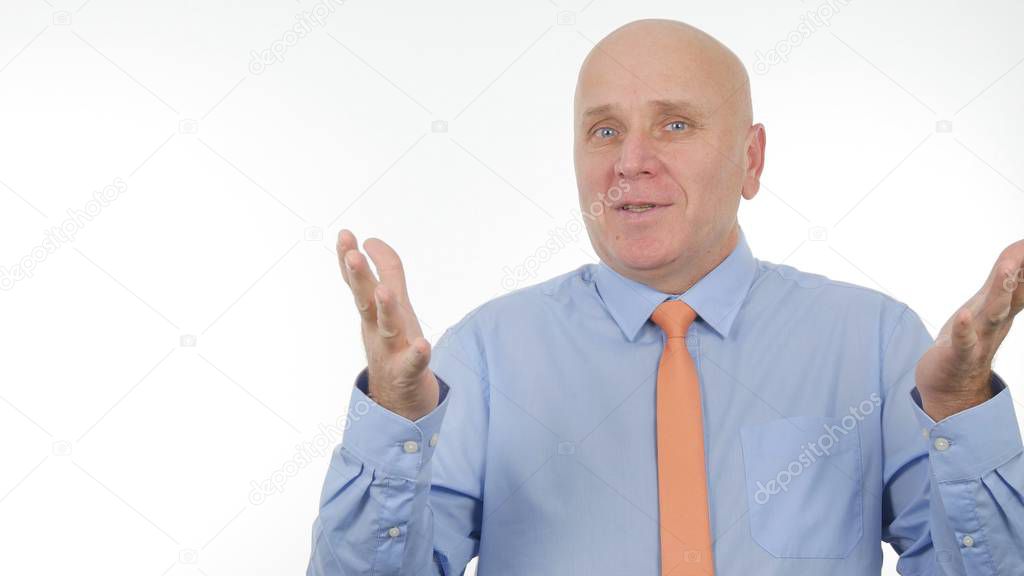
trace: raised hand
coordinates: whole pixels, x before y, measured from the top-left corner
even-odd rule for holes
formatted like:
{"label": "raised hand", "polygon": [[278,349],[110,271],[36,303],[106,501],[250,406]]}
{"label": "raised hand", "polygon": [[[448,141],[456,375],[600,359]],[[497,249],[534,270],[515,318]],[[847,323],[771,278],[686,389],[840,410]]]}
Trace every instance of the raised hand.
{"label": "raised hand", "polygon": [[380,405],[410,420],[414,421],[436,408],[439,400],[439,384],[433,372],[428,368],[431,346],[424,336],[409,300],[403,268],[398,254],[382,240],[374,238],[365,239],[363,247],[372,260],[379,280],[370,269],[369,262],[358,249],[356,239],[350,230],[342,229],[338,235],[337,250],[342,276],[350,288],[361,317],[362,336],[367,359],[370,397]]}
{"label": "raised hand", "polygon": [[934,346],[923,355],[916,367],[916,385],[926,412],[936,422],[950,415],[983,402],[991,397],[990,379],[993,357],[1009,331],[1015,317],[1024,307],[1024,239],[1007,247],[997,260],[984,286],[957,311],[941,329]]}

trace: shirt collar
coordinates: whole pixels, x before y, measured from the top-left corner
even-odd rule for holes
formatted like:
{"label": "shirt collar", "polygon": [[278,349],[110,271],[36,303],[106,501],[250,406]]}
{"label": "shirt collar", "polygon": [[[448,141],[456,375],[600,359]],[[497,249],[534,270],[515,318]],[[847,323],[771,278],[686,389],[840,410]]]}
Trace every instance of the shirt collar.
{"label": "shirt collar", "polygon": [[644,284],[621,275],[602,262],[598,264],[595,279],[598,292],[606,307],[628,340],[632,342],[658,305],[667,299],[680,299],[692,307],[702,319],[724,338],[728,337],[730,330],[754,278],[757,265],[741,227],[736,247],[722,262],[681,295],[663,293]]}

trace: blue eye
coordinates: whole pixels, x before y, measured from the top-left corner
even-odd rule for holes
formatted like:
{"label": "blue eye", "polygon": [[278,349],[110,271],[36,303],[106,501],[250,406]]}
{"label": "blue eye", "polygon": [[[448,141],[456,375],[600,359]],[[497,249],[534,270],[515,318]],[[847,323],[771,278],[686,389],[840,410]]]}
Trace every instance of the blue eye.
{"label": "blue eye", "polygon": [[[602,132],[606,133],[609,132],[615,132],[614,129],[606,127],[601,127],[603,128],[598,128],[595,132],[599,137],[603,137]],[[610,136],[614,134],[612,134],[607,135]]]}
{"label": "blue eye", "polygon": [[682,127],[678,130],[683,130],[687,125],[685,122],[681,121],[675,121],[670,123],[666,126],[670,126],[679,125]]}

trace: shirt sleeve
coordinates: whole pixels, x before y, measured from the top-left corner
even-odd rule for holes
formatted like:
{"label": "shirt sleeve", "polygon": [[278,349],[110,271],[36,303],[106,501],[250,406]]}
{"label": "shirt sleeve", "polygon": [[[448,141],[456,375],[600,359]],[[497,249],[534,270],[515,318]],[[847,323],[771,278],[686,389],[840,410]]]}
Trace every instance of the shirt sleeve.
{"label": "shirt sleeve", "polygon": [[367,369],[360,373],[353,388],[342,442],[333,452],[322,491],[318,516],[313,524],[312,549],[306,576],[345,576],[353,574],[406,575],[459,575],[478,550],[482,491],[482,457],[472,459],[475,464],[452,468],[451,461],[459,461],[462,453],[483,452],[482,431],[469,428],[484,425],[480,373],[458,355],[456,345],[451,342],[452,328],[431,351],[431,365],[442,389],[438,407],[414,422],[378,405],[367,394]]}
{"label": "shirt sleeve", "polygon": [[992,399],[935,423],[923,410],[915,385],[915,364],[934,342],[916,313],[905,307],[884,347],[882,377],[886,400],[882,414],[884,462],[883,537],[901,555],[896,570],[903,575],[946,575],[992,576],[1015,573],[1024,563],[1024,466],[1021,437],[1009,389],[997,374],[992,374]]}

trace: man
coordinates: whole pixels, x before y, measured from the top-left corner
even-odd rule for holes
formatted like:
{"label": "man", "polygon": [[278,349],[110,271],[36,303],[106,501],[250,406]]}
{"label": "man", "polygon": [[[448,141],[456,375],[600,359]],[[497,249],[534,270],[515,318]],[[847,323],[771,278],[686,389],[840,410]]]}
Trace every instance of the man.
{"label": "man", "polygon": [[326,476],[308,574],[461,574],[470,559],[479,555],[478,574],[683,575],[861,575],[881,572],[881,540],[899,552],[901,574],[1007,575],[1024,573],[1024,457],[1010,392],[991,368],[992,357],[1024,304],[1024,240],[1005,249],[982,287],[945,325],[934,343],[916,313],[882,293],[754,259],[737,220],[738,202],[756,196],[764,161],[765,129],[752,121],[748,79],[740,60],[712,37],[679,21],[641,20],[619,28],[595,46],[581,67],[575,98],[575,168],[588,234],[601,261],[485,303],[447,331],[432,351],[411,309],[399,256],[380,239],[363,244],[380,278],[375,277],[351,232],[342,229],[337,243],[341,269],[359,308],[368,363],[352,393],[348,429]]}

